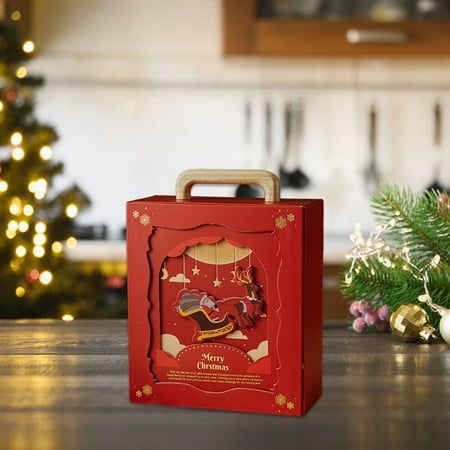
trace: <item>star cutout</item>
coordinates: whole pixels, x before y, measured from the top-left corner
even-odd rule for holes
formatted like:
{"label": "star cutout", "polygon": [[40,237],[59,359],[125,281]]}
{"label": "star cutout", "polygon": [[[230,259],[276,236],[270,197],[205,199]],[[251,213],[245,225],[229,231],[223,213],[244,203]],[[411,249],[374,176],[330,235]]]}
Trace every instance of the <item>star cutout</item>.
{"label": "star cutout", "polygon": [[137,398],[141,398],[143,394],[142,395],[142,391],[138,390],[137,390],[135,394]]}
{"label": "star cutout", "polygon": [[140,214],[139,211],[135,210],[132,212],[132,216],[135,218],[138,218]]}
{"label": "star cutout", "polygon": [[197,267],[193,267],[195,268],[192,268],[192,271],[193,275],[198,275],[200,271],[201,270]]}
{"label": "star cutout", "polygon": [[213,283],[214,287],[220,287],[222,282],[223,281],[221,281],[216,278],[217,279],[213,280]]}
{"label": "star cutout", "polygon": [[287,408],[291,410],[294,409],[294,403],[292,402],[288,402],[287,404]]}

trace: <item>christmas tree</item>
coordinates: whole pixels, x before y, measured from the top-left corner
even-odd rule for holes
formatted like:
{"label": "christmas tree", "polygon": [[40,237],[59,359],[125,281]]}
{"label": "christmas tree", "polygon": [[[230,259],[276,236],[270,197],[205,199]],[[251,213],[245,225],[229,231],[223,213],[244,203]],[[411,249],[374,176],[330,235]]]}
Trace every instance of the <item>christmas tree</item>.
{"label": "christmas tree", "polygon": [[[343,296],[351,300],[367,300],[378,306],[385,304],[393,311],[403,304],[415,304],[424,307],[424,299],[430,298],[436,304],[450,309],[450,203],[447,193],[432,190],[414,194],[411,190],[386,183],[371,197],[371,205],[374,216],[378,224],[367,239],[363,238],[359,225],[350,236],[354,246],[347,255],[348,261],[345,265],[340,284]],[[440,318],[438,314],[430,314],[431,322],[436,327]]]}
{"label": "christmas tree", "polygon": [[32,41],[23,39],[12,23],[0,22],[0,71],[1,75],[0,98],[0,317],[17,317],[58,316],[62,314],[86,310],[86,302],[90,299],[94,308],[99,294],[92,295],[98,286],[98,277],[89,286],[84,275],[64,258],[64,248],[76,245],[76,239],[72,236],[75,216],[90,204],[87,196],[75,185],[57,193],[54,188],[54,177],[62,173],[63,165],[52,158],[52,145],[59,139],[53,127],[40,122],[34,115],[34,90],[43,84],[43,79],[29,74],[24,64],[31,58],[35,47]]}

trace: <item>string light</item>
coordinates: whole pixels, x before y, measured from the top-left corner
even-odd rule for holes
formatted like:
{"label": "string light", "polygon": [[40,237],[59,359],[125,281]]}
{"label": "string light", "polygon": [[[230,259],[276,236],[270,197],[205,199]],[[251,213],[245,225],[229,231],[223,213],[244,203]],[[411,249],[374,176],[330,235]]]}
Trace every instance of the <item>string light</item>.
{"label": "string light", "polygon": [[[351,284],[353,269],[358,273],[357,261],[362,261],[368,269],[367,258],[376,257],[380,263],[389,268],[395,268],[395,264],[383,252],[391,252],[392,255],[402,261],[402,269],[411,273],[415,278],[423,283],[423,287],[425,294],[419,296],[418,300],[425,303],[434,311],[438,312],[443,316],[443,308],[434,304],[428,290],[428,285],[429,281],[428,270],[436,268],[439,264],[441,259],[440,255],[436,254],[427,265],[421,268],[417,267],[411,260],[409,247],[405,246],[399,251],[389,246],[383,237],[383,233],[392,229],[396,224],[396,219],[391,219],[387,225],[377,225],[371,232],[367,241],[363,238],[360,224],[355,224],[355,231],[350,236],[350,240],[356,245],[347,253],[346,258],[352,261],[349,269],[345,275],[344,279],[347,284]],[[412,231],[410,228],[402,228],[401,233],[408,233]],[[373,277],[376,273],[372,266],[369,271]]]}
{"label": "string light", "polygon": [[18,230],[18,222],[14,220],[12,220],[8,222],[8,224],[7,228],[12,231],[14,231],[14,232]]}
{"label": "string light", "polygon": [[66,208],[65,213],[66,211],[66,215],[70,218],[75,218],[78,213],[78,207],[74,204],[69,204]]}
{"label": "string light", "polygon": [[16,296],[19,298],[25,297],[24,296],[26,292],[25,288],[21,286],[18,286],[15,291]]}
{"label": "string light", "polygon": [[16,131],[14,132],[13,132],[10,138],[10,140],[11,144],[17,146],[21,144],[23,140],[23,137],[21,133],[22,132]]}
{"label": "string light", "polygon": [[12,215],[19,215],[21,212],[21,202],[19,198],[18,197],[14,197],[11,201],[10,203],[9,210]]}
{"label": "string light", "polygon": [[74,316],[70,314],[65,314],[60,318],[64,321],[69,322],[74,320]]}
{"label": "string light", "polygon": [[38,258],[42,258],[45,254],[45,248],[41,246],[37,246],[33,247],[33,255]]}
{"label": "string light", "polygon": [[34,209],[32,205],[28,204],[26,204],[23,208],[23,214],[26,216],[30,216],[34,213]]}
{"label": "string light", "polygon": [[28,186],[28,190],[32,193],[34,194],[35,198],[40,200],[43,199],[46,193],[48,185],[46,180],[44,178],[40,178],[40,179],[33,181],[30,182]]}
{"label": "string light", "polygon": [[39,153],[41,158],[44,160],[50,160],[52,156],[53,153],[51,148],[48,146],[42,146]]}
{"label": "string light", "polygon": [[76,247],[77,245],[77,240],[74,236],[70,237],[66,240],[66,244],[69,249],[72,249]]}
{"label": "string light", "polygon": [[18,257],[24,257],[26,255],[27,251],[27,249],[22,245],[20,245],[16,247],[15,252]]}
{"label": "string light", "polygon": [[63,248],[62,243],[58,241],[54,241],[56,242],[53,242],[51,248],[53,253],[58,254],[62,252]]}
{"label": "string light", "polygon": [[53,279],[53,276],[51,272],[47,270],[44,271],[40,273],[39,279],[40,283],[44,285],[47,285],[51,283]]}
{"label": "string light", "polygon": [[36,281],[39,279],[40,273],[37,269],[32,269],[29,274],[31,280]]}
{"label": "string light", "polygon": [[25,153],[22,147],[15,147],[12,151],[12,158],[17,161],[19,161],[23,159],[25,155]]}
{"label": "string light", "polygon": [[45,233],[45,232],[47,228],[45,223],[41,221],[40,221],[36,223],[35,228],[36,233]]}
{"label": "string light", "polygon": [[28,222],[24,221],[20,221],[18,225],[18,228],[20,232],[24,233],[29,230],[29,226]]}
{"label": "string light", "polygon": [[15,272],[19,270],[20,266],[20,261],[15,259],[10,261],[10,266],[11,270]]}
{"label": "string light", "polygon": [[13,239],[16,235],[16,231],[15,231],[8,229],[7,228],[6,234],[5,232],[7,238],[9,239]]}
{"label": "string light", "polygon": [[21,12],[19,10],[15,10],[11,13],[11,17],[10,15],[12,21],[17,21],[21,20]]}
{"label": "string light", "polygon": [[0,193],[6,192],[8,188],[8,183],[4,180],[0,180]]}
{"label": "string light", "polygon": [[26,40],[28,41],[25,41],[22,47],[24,52],[27,53],[31,53],[34,51],[35,47],[34,42],[30,40]]}
{"label": "string light", "polygon": [[0,101],[0,112],[3,111],[4,107],[4,105],[2,101]]}
{"label": "string light", "polygon": [[23,66],[20,66],[16,71],[16,77],[20,79],[22,79],[26,77],[28,72],[27,73],[27,69]]}
{"label": "string light", "polygon": [[33,243],[37,246],[41,246],[45,244],[47,240],[47,237],[43,234],[36,234],[33,238]]}

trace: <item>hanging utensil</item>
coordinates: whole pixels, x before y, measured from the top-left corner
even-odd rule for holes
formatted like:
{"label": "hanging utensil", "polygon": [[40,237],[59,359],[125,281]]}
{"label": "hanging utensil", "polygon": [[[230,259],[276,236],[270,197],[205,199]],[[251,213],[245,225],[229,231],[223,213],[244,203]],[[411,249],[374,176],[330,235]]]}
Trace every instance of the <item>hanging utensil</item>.
{"label": "hanging utensil", "polygon": [[298,151],[303,121],[303,110],[300,102],[293,103],[291,102],[286,102],[284,110],[285,138],[285,150],[282,164],[280,165],[279,174],[281,185],[286,187],[303,188],[310,184],[310,181],[307,175],[298,167],[292,171],[288,171],[288,166],[298,159]]}
{"label": "hanging utensil", "polygon": [[366,188],[369,194],[373,194],[377,189],[380,182],[380,177],[377,166],[376,154],[377,150],[377,111],[375,105],[371,105],[369,112],[369,131],[368,135],[369,147],[369,159],[367,167],[365,171],[365,182]]}
{"label": "hanging utensil", "polygon": [[264,113],[265,121],[264,119],[265,127],[265,140],[264,138],[265,146],[265,154],[267,163],[269,162],[272,156],[272,108],[270,102],[266,102],[264,106]]}
{"label": "hanging utensil", "polygon": [[[244,136],[245,150],[250,154],[250,146],[252,138],[252,105],[250,101],[246,101],[244,105]],[[263,196],[263,192],[258,188],[248,184],[240,184],[236,189],[235,196],[239,198],[255,198]],[[246,165],[249,167],[251,163],[250,159]]]}
{"label": "hanging utensil", "polygon": [[440,102],[435,102],[433,109],[433,123],[434,125],[433,130],[434,152],[433,175],[433,180],[431,184],[427,187],[427,190],[431,190],[448,191],[440,182],[440,175],[443,156],[442,135],[442,108]]}

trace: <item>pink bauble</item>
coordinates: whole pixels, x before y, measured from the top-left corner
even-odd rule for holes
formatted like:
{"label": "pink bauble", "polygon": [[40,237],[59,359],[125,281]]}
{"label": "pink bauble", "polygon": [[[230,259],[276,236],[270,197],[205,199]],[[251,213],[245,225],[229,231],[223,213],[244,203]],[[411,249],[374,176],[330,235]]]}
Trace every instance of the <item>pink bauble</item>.
{"label": "pink bauble", "polygon": [[370,326],[375,325],[375,324],[378,319],[378,317],[376,311],[372,311],[374,310],[366,312],[363,316],[364,320],[366,323],[366,324]]}
{"label": "pink bauble", "polygon": [[359,306],[359,302],[357,301],[355,301],[351,303],[349,307],[349,311],[354,317],[358,317],[362,314],[360,314]]}
{"label": "pink bauble", "polygon": [[372,307],[371,303],[367,301],[362,300],[360,301],[359,302],[358,307],[361,314],[364,314],[370,311],[372,311]]}
{"label": "pink bauble", "polygon": [[355,332],[356,331],[357,333],[361,333],[366,329],[367,325],[365,321],[362,317],[361,317],[354,319],[352,326]]}
{"label": "pink bauble", "polygon": [[377,314],[379,319],[383,321],[388,321],[390,316],[390,311],[388,306],[386,305],[384,305],[379,308],[378,307]]}
{"label": "pink bauble", "polygon": [[376,327],[378,331],[382,332],[386,332],[388,329],[388,322],[383,320],[378,319],[375,324]]}

